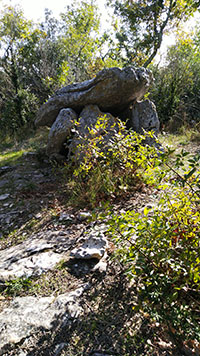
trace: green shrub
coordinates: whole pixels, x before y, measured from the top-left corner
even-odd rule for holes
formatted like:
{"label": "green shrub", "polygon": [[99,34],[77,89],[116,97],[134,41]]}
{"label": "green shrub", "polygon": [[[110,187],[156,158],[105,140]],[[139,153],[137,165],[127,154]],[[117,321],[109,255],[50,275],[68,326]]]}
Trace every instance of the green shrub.
{"label": "green shrub", "polygon": [[37,97],[28,90],[20,89],[16,97],[11,97],[7,99],[2,109],[1,114],[0,126],[0,130],[3,134],[4,138],[6,134],[16,136],[22,132],[28,127],[29,129],[34,127],[34,123],[35,115],[38,109],[38,101]]}
{"label": "green shrub", "polygon": [[96,124],[92,128],[88,128],[88,134],[82,137],[77,129],[76,131],[78,144],[76,147],[75,159],[72,165],[73,173],[73,197],[80,205],[80,201],[87,202],[93,206],[97,206],[100,201],[106,201],[121,195],[126,195],[130,190],[138,188],[144,180],[152,181],[151,172],[157,160],[157,150],[144,143],[148,137],[153,138],[153,133],[144,133],[144,135],[140,135],[135,132],[126,129],[125,123],[118,119],[111,126],[109,117],[104,116],[98,119]]}
{"label": "green shrub", "polygon": [[[152,320],[167,326],[169,332],[180,345],[185,339],[200,339],[200,324],[199,307],[200,285],[200,243],[199,239],[200,225],[200,212],[199,208],[200,186],[199,156],[191,157],[182,151],[179,155],[175,156],[172,167],[167,159],[167,155],[163,154],[160,158],[161,171],[157,176],[158,188],[163,191],[156,207],[151,209],[145,208],[143,214],[132,211],[128,211],[120,216],[113,214],[108,221],[108,233],[118,245],[117,253],[117,259],[126,266],[126,271],[130,278],[134,280],[137,287],[139,298],[135,308],[147,312]],[[183,161],[188,157],[185,165]]]}
{"label": "green shrub", "polygon": [[22,277],[14,279],[13,280],[7,281],[5,283],[6,288],[4,293],[7,295],[13,296],[20,295],[20,293],[21,293],[28,290],[31,286],[32,285],[32,281],[28,278]]}

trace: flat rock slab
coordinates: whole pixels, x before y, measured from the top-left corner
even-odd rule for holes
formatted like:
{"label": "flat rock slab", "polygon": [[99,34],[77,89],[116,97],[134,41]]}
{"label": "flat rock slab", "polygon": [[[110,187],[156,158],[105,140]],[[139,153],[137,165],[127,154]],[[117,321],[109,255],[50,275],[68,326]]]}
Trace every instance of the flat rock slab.
{"label": "flat rock slab", "polygon": [[115,68],[104,69],[97,74],[95,78],[84,82],[66,86],[60,90],[40,108],[35,123],[36,126],[50,126],[53,124],[61,109],[66,108],[70,108],[74,110],[78,113],[87,105],[97,105],[101,110],[118,116],[118,113],[126,109],[129,104],[137,100],[141,99],[148,89],[152,81],[152,77],[149,71],[143,68],[138,68],[128,67],[123,69]]}
{"label": "flat rock slab", "polygon": [[68,232],[60,231],[52,231],[48,231],[32,235],[25,241],[18,245],[8,248],[4,250],[0,251],[0,280],[8,280],[21,277],[28,277],[32,276],[39,275],[53,268],[65,255],[71,247],[75,241]]}
{"label": "flat rock slab", "polygon": [[74,291],[63,294],[57,297],[53,296],[39,298],[39,297],[30,296],[24,297],[16,297],[10,304],[0,315],[0,355],[4,355],[4,347],[7,345],[17,344],[23,339],[36,334],[41,330],[46,331],[51,330],[55,325],[62,326],[66,325],[69,320],[76,318],[81,314],[82,310],[79,304],[79,298],[85,290],[89,288],[89,284],[84,284]]}
{"label": "flat rock slab", "polygon": [[5,199],[9,198],[10,194],[7,193],[5,194],[0,195],[0,201],[7,200]]}

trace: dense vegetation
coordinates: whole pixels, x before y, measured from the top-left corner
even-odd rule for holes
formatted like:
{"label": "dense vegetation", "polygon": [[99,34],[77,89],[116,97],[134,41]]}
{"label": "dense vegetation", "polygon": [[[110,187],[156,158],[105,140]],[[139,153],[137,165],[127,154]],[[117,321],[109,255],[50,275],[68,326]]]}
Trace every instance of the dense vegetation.
{"label": "dense vegetation", "polygon": [[[108,226],[108,236],[113,240],[116,247],[115,257],[125,268],[126,275],[130,278],[137,293],[137,299],[132,307],[135,312],[145,313],[152,322],[159,326],[168,333],[180,351],[187,340],[200,341],[199,313],[200,271],[199,246],[200,213],[199,209],[200,193],[200,184],[199,153],[191,154],[182,149],[179,153],[174,154],[175,150],[165,147],[165,153],[159,152],[157,148],[144,145],[144,140],[149,133],[145,135],[140,135],[127,129],[122,123],[118,122],[118,132],[114,132],[107,144],[108,150],[104,150],[103,138],[109,131],[108,119],[104,117],[99,119],[94,128],[90,130],[90,135],[87,139],[80,136],[79,152],[86,152],[85,158],[80,162],[63,168],[63,172],[68,176],[71,169],[70,180],[67,185],[72,191],[72,202],[78,207],[88,205],[96,212],[95,219],[102,219]],[[116,200],[124,201],[136,191],[143,189],[149,189],[156,198],[149,198],[149,204],[141,211],[129,209],[120,213],[114,208]]]}

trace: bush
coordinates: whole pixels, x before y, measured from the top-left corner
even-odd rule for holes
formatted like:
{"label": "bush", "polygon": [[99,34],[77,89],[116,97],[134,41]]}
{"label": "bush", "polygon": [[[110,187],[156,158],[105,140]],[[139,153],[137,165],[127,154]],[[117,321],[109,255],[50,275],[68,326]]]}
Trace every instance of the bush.
{"label": "bush", "polygon": [[[108,221],[108,232],[118,245],[117,257],[126,267],[126,272],[130,278],[134,280],[137,287],[139,298],[135,308],[147,313],[152,320],[165,326],[179,346],[187,339],[195,339],[200,341],[199,314],[200,274],[200,244],[199,240],[200,222],[199,200],[200,196],[199,165],[199,156],[190,157],[183,150],[175,159],[171,167],[166,153],[160,156],[160,174],[157,168],[158,188],[164,191],[156,207],[149,209],[145,208],[142,215],[134,211],[128,211],[120,216],[113,214]],[[188,158],[184,165],[184,161],[187,156]]]}
{"label": "bush", "polygon": [[38,109],[38,100],[35,95],[28,90],[20,89],[16,97],[11,97],[5,101],[4,105],[2,105],[1,114],[0,126],[0,130],[3,134],[4,138],[6,134],[14,135],[18,135],[21,129],[25,130],[28,126],[29,129],[34,127],[35,114]]}
{"label": "bush", "polygon": [[140,135],[130,130],[127,130],[125,124],[118,119],[111,126],[109,117],[104,116],[98,119],[94,127],[88,129],[88,135],[81,136],[78,130],[76,130],[78,144],[75,149],[75,159],[72,165],[73,187],[73,201],[76,200],[78,204],[88,202],[92,207],[97,206],[101,202],[115,198],[119,196],[125,195],[132,190],[137,188],[144,182],[144,177],[150,181],[152,178],[151,171],[157,159],[157,151],[155,147],[151,147],[144,142],[149,137],[153,137],[153,133],[144,133],[144,135]]}

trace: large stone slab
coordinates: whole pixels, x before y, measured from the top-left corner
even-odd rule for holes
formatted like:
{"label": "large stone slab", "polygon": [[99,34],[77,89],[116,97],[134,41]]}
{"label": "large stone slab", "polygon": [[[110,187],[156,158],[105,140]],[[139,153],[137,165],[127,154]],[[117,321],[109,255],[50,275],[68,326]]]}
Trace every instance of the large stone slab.
{"label": "large stone slab", "polygon": [[74,239],[70,237],[67,232],[49,231],[44,232],[36,234],[31,236],[25,241],[18,245],[8,248],[4,250],[0,251],[0,280],[4,281],[13,279],[21,277],[28,277],[32,276],[39,275],[50,270],[63,258],[74,242]]}
{"label": "large stone slab", "polygon": [[71,318],[76,318],[81,314],[82,310],[79,304],[79,298],[85,290],[89,288],[89,284],[84,284],[74,291],[63,294],[57,297],[53,296],[45,297],[28,296],[24,297],[17,297],[11,302],[9,306],[0,313],[0,355],[4,355],[5,345],[13,345],[28,337],[37,334],[40,330],[46,331],[51,330],[55,325],[64,326]]}
{"label": "large stone slab", "polygon": [[128,107],[130,103],[141,99],[148,89],[152,81],[152,77],[149,71],[143,68],[138,68],[129,67],[122,69],[116,68],[104,69],[97,74],[95,78],[84,82],[66,86],[57,92],[56,95],[49,99],[39,110],[35,123],[36,126],[51,126],[56,119],[60,110],[64,108],[70,108],[74,110],[78,113],[87,105],[93,104],[98,106],[103,112],[109,112],[114,115],[117,115]]}
{"label": "large stone slab", "polygon": [[141,134],[143,134],[143,129],[146,131],[152,131],[157,135],[159,132],[160,123],[158,117],[156,109],[154,103],[149,100],[143,100],[145,101],[141,101],[134,103],[132,110],[131,121],[131,125],[134,130],[135,131]]}

